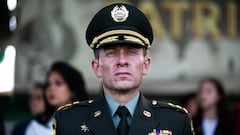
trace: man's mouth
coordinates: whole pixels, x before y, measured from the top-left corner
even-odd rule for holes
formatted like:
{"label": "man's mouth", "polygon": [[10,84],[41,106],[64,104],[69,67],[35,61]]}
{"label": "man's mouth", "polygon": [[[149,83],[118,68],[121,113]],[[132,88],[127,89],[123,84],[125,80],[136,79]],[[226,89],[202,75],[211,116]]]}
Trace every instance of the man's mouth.
{"label": "man's mouth", "polygon": [[131,74],[127,72],[118,72],[114,75],[119,76],[124,76],[122,77],[126,76],[129,76]]}

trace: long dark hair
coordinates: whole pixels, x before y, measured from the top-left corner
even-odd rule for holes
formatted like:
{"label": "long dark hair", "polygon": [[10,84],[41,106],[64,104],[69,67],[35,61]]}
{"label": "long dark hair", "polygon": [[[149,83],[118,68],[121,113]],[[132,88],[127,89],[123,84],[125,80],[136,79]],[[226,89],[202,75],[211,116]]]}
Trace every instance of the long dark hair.
{"label": "long dark hair", "polygon": [[[88,98],[85,85],[85,82],[82,76],[82,74],[71,66],[64,62],[58,61],[59,62],[55,62],[51,67],[47,75],[47,77],[46,81],[47,81],[49,77],[52,72],[56,72],[59,73],[64,80],[68,86],[70,90],[73,94],[72,101],[78,100],[82,101],[83,100],[87,100]],[[48,82],[47,85],[48,87]]]}
{"label": "long dark hair", "polygon": [[[219,121],[219,125],[220,123],[221,125],[226,123],[227,116],[229,116],[229,112],[227,104],[227,100],[224,90],[225,92],[224,87],[222,83],[219,79],[212,77],[205,77],[199,81],[199,89],[201,89],[202,85],[207,82],[208,82],[214,85],[215,88],[217,93],[218,93],[219,99],[217,103],[217,117]],[[201,125],[203,117],[203,111],[200,107],[199,110],[195,119],[194,120],[195,131],[196,129],[197,131],[200,126],[201,128]]]}

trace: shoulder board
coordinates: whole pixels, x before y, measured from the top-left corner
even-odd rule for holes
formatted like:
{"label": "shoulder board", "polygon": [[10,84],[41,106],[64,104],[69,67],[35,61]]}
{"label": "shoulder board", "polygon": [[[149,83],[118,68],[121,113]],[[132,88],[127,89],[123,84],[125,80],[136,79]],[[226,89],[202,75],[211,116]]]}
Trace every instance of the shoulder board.
{"label": "shoulder board", "polygon": [[80,101],[82,102],[78,101],[75,101],[71,103],[69,103],[58,108],[57,111],[61,112],[65,110],[69,109],[76,106],[83,105],[89,105],[93,103],[95,101],[91,100],[86,100],[88,101]]}
{"label": "shoulder board", "polygon": [[187,109],[184,109],[186,108],[179,106],[181,105],[176,105],[171,103],[167,103],[168,105],[169,106],[177,110],[178,111],[185,112],[183,113],[188,113]]}
{"label": "shoulder board", "polygon": [[152,100],[152,105],[158,107],[164,107],[173,109],[179,112],[189,113],[188,112],[186,108],[185,110],[185,108],[178,105],[177,105],[170,103],[166,103],[155,100]]}

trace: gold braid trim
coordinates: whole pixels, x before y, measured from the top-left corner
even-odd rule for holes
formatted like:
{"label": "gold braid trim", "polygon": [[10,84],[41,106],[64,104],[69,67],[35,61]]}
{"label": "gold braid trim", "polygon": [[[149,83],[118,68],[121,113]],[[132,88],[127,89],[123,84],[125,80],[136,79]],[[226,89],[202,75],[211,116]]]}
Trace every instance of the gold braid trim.
{"label": "gold braid trim", "polygon": [[[148,38],[145,37],[139,33],[131,30],[113,30],[100,34],[100,35],[95,37],[92,41],[91,45],[89,46],[92,48],[99,47],[104,43],[109,43],[106,41],[114,42],[112,41],[117,41],[117,38],[116,40],[115,35],[112,39],[111,37],[109,38],[105,38],[108,40],[104,41],[104,39],[98,44],[96,44],[100,41],[99,40],[105,37],[111,36],[112,35],[121,34],[126,35],[126,34],[130,36],[127,36],[127,41],[130,41],[139,43],[140,40],[141,44],[142,44],[148,48],[150,48],[150,43],[148,39]],[[130,37],[132,38],[129,38]]]}

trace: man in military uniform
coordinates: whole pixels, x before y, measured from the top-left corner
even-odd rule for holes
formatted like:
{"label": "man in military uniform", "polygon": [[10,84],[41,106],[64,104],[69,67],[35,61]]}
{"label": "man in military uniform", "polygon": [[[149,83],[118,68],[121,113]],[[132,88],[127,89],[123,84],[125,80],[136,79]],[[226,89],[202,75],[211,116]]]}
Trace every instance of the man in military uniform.
{"label": "man in military uniform", "polygon": [[162,103],[155,100],[149,101],[140,93],[140,87],[143,75],[147,74],[150,63],[150,58],[147,54],[147,50],[150,48],[153,38],[153,34],[151,26],[145,15],[138,9],[132,6],[125,4],[118,3],[116,4],[110,5],[102,9],[94,16],[89,25],[86,32],[86,36],[87,42],[94,52],[95,58],[92,62],[92,68],[98,78],[101,78],[103,83],[103,94],[95,100],[91,100],[83,102],[74,102],[58,109],[58,110],[55,114],[55,119],[53,124],[54,134],[61,135],[145,135],[192,135],[191,120],[187,112],[179,106],[171,104]]}

